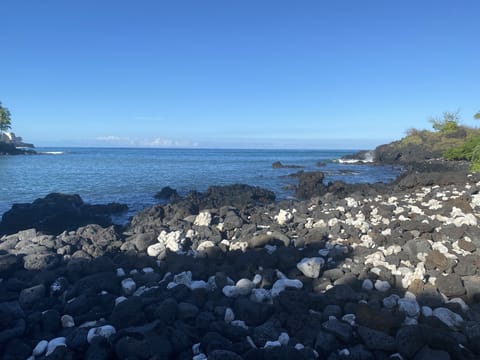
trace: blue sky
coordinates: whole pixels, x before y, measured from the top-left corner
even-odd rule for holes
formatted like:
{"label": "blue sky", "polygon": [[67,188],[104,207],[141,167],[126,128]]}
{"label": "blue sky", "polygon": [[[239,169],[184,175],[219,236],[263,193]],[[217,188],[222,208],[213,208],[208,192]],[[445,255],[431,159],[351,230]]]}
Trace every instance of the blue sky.
{"label": "blue sky", "polygon": [[480,109],[480,22],[480,1],[476,0],[401,0],[288,1],[272,0],[212,1],[208,0],[78,1],[51,0],[33,1],[1,0],[0,100],[12,113],[13,131],[39,146],[119,146],[369,148],[402,137],[409,127],[429,128],[428,117],[459,109],[464,124],[475,125],[472,115]]}

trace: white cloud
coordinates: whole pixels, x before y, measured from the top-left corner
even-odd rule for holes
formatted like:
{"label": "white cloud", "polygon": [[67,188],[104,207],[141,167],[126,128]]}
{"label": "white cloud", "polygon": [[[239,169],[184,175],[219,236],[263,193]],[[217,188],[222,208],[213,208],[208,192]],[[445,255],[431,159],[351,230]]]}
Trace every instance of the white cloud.
{"label": "white cloud", "polygon": [[161,137],[153,138],[122,137],[111,135],[107,136],[100,136],[95,138],[95,141],[101,143],[108,144],[108,146],[119,146],[142,147],[197,147],[199,143],[188,140],[164,138]]}
{"label": "white cloud", "polygon": [[95,139],[95,140],[102,141],[117,141],[122,140],[122,138],[117,136],[109,135],[111,136],[100,136],[96,138]]}

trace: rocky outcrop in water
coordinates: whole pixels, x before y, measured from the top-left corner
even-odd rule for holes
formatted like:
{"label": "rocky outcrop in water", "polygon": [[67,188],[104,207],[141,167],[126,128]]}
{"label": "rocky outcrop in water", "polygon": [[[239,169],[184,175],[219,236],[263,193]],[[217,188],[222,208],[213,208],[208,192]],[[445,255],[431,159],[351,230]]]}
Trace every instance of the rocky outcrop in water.
{"label": "rocky outcrop in water", "polygon": [[79,195],[71,195],[56,193],[52,193],[43,198],[38,199],[30,204],[14,204],[11,209],[3,214],[0,226],[0,234],[8,234],[32,228],[48,234],[58,234],[64,231],[70,231],[89,224],[98,224],[102,226],[109,226],[113,224],[110,215],[114,214],[121,213],[127,210],[127,206],[121,204],[113,203],[106,205],[92,205],[84,203]]}
{"label": "rocky outcrop in water", "polygon": [[8,143],[0,141],[0,155],[17,155],[32,154],[36,154],[36,152],[32,150],[19,149],[12,143]]}

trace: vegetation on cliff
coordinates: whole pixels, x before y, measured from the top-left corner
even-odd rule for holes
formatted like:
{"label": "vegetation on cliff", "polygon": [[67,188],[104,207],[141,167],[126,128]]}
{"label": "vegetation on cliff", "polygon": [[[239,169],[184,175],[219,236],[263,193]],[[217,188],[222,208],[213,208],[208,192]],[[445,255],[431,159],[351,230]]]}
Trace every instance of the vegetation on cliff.
{"label": "vegetation on cliff", "polygon": [[[461,125],[458,112],[444,112],[441,117],[430,118],[433,130],[421,130],[414,128],[408,130],[405,137],[398,141],[393,142],[389,144],[380,146],[376,150],[376,160],[385,163],[397,163],[404,164],[426,160],[442,158],[448,160],[465,160],[470,162],[472,171],[480,171],[480,129],[468,126]],[[474,119],[480,119],[480,112],[474,115]]]}

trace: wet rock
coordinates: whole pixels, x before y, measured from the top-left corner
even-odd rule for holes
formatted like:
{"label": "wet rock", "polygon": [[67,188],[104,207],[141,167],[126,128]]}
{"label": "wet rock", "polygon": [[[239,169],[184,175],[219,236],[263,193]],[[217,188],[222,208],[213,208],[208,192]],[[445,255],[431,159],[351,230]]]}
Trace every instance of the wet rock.
{"label": "wet rock", "polygon": [[164,187],[160,190],[160,191],[156,193],[154,197],[157,199],[161,200],[174,201],[180,199],[180,197],[175,189],[172,188],[168,186]]}

